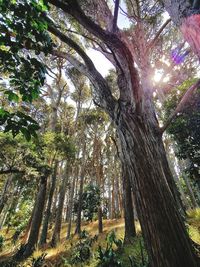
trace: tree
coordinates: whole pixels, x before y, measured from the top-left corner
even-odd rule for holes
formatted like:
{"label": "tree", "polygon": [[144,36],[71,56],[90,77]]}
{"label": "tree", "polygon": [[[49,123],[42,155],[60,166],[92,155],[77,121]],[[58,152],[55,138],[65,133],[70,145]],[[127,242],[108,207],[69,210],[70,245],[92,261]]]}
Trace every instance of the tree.
{"label": "tree", "polygon": [[[66,35],[50,25],[48,29],[59,38],[75,50],[83,60],[84,64],[73,57],[68,57],[68,60],[81,71],[87,75],[95,86],[95,100],[109,115],[114,122],[119,138],[121,144],[122,156],[121,160],[127,167],[133,189],[136,193],[136,203],[138,215],[146,242],[150,260],[152,266],[182,266],[185,264],[191,266],[196,266],[195,259],[192,250],[191,245],[177,207],[175,185],[167,161],[162,140],[162,135],[156,118],[152,100],[152,93],[149,89],[149,85],[141,80],[141,84],[137,69],[134,66],[134,55],[132,51],[132,45],[128,39],[113,23],[114,20],[111,12],[104,1],[100,1],[101,8],[107,11],[106,18],[101,11],[99,17],[94,21],[91,16],[86,15],[84,11],[84,3],[75,1],[62,1],[50,0],[49,2],[71,16],[91,34],[98,39],[109,48],[113,56],[118,76],[118,85],[120,93],[120,97],[117,102],[113,96],[106,80],[97,71],[93,63],[81,47]],[[169,249],[169,244],[173,244],[174,251]],[[174,233],[174,226],[177,228]],[[111,30],[116,29],[115,33]],[[104,25],[103,29],[100,25]]]}
{"label": "tree", "polygon": [[[120,142],[121,157],[122,165],[127,167],[128,174],[131,185],[135,193],[135,197],[138,215],[140,221],[148,252],[151,267],[168,267],[197,266],[191,245],[181,217],[178,211],[177,196],[177,192],[174,181],[169,168],[162,140],[163,129],[160,129],[155,113],[152,97],[153,93],[149,80],[145,78],[149,76],[148,67],[150,62],[148,57],[141,57],[152,51],[153,45],[157,39],[157,35],[144,35],[148,27],[148,23],[143,25],[144,15],[140,12],[146,3],[135,2],[137,9],[133,9],[135,34],[132,40],[138,36],[139,40],[138,44],[145,44],[144,39],[147,36],[147,40],[149,45],[144,52],[144,46],[140,46],[140,74],[134,64],[137,57],[138,46],[135,48],[131,41],[131,36],[127,35],[117,27],[118,1],[116,1],[114,18],[108,6],[106,1],[92,1],[95,6],[95,10],[93,10],[89,0],[87,2],[74,0],[49,0],[48,2],[63,12],[70,22],[71,18],[89,33],[89,37],[103,45],[103,50],[108,54],[116,69],[118,78],[117,80],[120,96],[117,100],[113,95],[108,83],[96,69],[92,61],[88,56],[81,45],[72,37],[65,32],[66,24],[63,31],[60,31],[48,16],[44,16],[49,31],[70,47],[77,53],[78,57],[66,52],[55,51],[51,52],[66,58],[80,72],[88,77],[93,85],[93,96],[95,103],[105,110],[109,115],[115,126]],[[153,18],[152,10],[153,1],[149,1],[148,15]],[[85,4],[91,7],[86,11]],[[96,9],[98,12],[97,16],[93,16]],[[157,11],[161,9],[158,5]]]}
{"label": "tree", "polygon": [[[174,118],[171,124],[168,128],[167,131],[172,137],[176,143],[176,149],[175,153],[179,160],[186,160],[186,167],[181,169],[190,175],[190,176],[197,185],[198,188],[200,184],[199,176],[200,160],[199,152],[200,146],[200,130],[199,132],[200,124],[199,118],[200,110],[199,93],[199,89],[193,92],[191,99],[185,104],[179,112],[178,116]],[[189,86],[194,83],[194,80],[187,80],[182,85],[175,88],[171,91],[170,96],[167,100],[164,105],[165,109],[165,117],[168,117],[171,112],[175,107]]]}

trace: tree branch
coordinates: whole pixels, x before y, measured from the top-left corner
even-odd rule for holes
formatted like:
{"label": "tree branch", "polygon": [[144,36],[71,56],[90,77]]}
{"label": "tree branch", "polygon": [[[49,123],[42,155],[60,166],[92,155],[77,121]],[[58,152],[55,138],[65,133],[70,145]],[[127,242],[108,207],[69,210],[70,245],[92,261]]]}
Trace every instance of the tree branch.
{"label": "tree branch", "polygon": [[114,15],[113,24],[113,30],[112,28],[113,33],[115,33],[117,29],[117,23],[119,8],[120,0],[116,0],[115,3]]}
{"label": "tree branch", "polygon": [[160,130],[161,134],[163,134],[166,129],[167,129],[170,124],[175,118],[179,112],[181,112],[184,108],[185,104],[186,105],[192,94],[200,85],[200,80],[199,80],[189,88],[183,96],[175,110],[173,111],[167,120],[165,124]]}
{"label": "tree branch", "polygon": [[160,35],[165,28],[169,23],[170,21],[171,23],[171,19],[168,19],[161,27],[160,29],[157,33],[153,40],[152,40],[148,46],[147,51],[148,49],[148,51],[154,47]]}
{"label": "tree branch", "polygon": [[[97,90],[96,91],[97,94],[100,102],[100,105],[104,107],[112,118],[114,118],[115,100],[111,93],[110,89],[106,81],[102,76],[96,69],[92,61],[81,47],[71,39],[65,35],[57,29],[50,25],[49,24],[48,30],[56,36],[62,41],[74,49],[83,60],[85,64],[85,65],[69,54],[66,54],[62,53],[62,56],[65,56],[65,58],[80,71],[90,79],[90,80]],[[57,52],[54,51],[54,55],[61,55],[61,53]]]}
{"label": "tree branch", "polygon": [[[120,65],[120,69],[124,70],[120,76],[123,77],[123,82],[118,83],[120,91],[120,100],[124,102],[124,103],[128,103],[134,107],[139,107],[141,99],[142,92],[138,77],[138,73],[133,63],[134,63],[133,57],[130,48],[130,46],[127,39],[123,36],[121,32],[113,33],[103,29],[97,24],[89,17],[85,15],[85,14],[80,7],[77,0],[65,0],[65,2],[58,0],[49,0],[50,3],[57,7],[62,9],[66,13],[70,15],[76,19],[78,23],[79,23],[95,36],[103,41],[115,55],[115,57]],[[131,87],[130,82],[127,81],[131,81]]]}

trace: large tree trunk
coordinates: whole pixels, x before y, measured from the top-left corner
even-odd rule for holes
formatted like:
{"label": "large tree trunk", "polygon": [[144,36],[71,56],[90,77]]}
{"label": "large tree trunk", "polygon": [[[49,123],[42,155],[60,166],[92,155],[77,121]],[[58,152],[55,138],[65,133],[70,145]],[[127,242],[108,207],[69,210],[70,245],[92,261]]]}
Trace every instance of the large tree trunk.
{"label": "large tree trunk", "polygon": [[44,245],[46,242],[48,230],[48,226],[51,213],[51,209],[53,197],[54,191],[55,191],[56,181],[57,171],[58,163],[56,160],[55,164],[54,169],[52,176],[51,186],[48,198],[48,202],[46,212],[44,219],[43,226],[40,239],[40,245]]}
{"label": "large tree trunk", "polygon": [[[121,144],[123,164],[127,166],[132,187],[134,191],[138,215],[149,254],[151,266],[156,267],[170,267],[197,266],[194,257],[190,241],[177,208],[173,194],[170,189],[166,175],[166,171],[168,165],[163,146],[162,139],[160,134],[153,125],[153,120],[147,120],[145,115],[137,116],[129,111],[123,109],[117,128],[118,133]],[[168,169],[167,175],[171,172]]]}
{"label": "large tree trunk", "polygon": [[42,176],[44,177],[41,177],[39,188],[39,191],[37,195],[37,199],[33,210],[33,215],[31,223],[31,227],[29,236],[27,244],[25,245],[25,249],[23,252],[21,251],[18,252],[16,256],[19,258],[26,258],[30,256],[35,248],[35,247],[37,244],[38,239],[39,235],[39,232],[42,220],[43,212],[45,204],[46,191],[47,183],[47,176]]}
{"label": "large tree trunk", "polygon": [[131,185],[129,180],[128,173],[126,170],[126,169],[125,165],[122,169],[123,188],[124,204],[124,211],[125,227],[125,231],[124,242],[127,243],[131,243],[136,235],[136,231],[134,221],[134,211],[132,198],[132,194]]}

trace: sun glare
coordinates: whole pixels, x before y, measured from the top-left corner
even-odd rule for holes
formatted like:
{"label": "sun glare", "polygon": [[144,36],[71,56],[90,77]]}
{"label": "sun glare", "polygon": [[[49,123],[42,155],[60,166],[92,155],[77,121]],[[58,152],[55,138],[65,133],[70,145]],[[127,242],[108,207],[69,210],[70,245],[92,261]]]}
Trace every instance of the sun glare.
{"label": "sun glare", "polygon": [[153,78],[153,81],[157,83],[158,82],[160,81],[163,75],[163,72],[159,70],[156,70]]}

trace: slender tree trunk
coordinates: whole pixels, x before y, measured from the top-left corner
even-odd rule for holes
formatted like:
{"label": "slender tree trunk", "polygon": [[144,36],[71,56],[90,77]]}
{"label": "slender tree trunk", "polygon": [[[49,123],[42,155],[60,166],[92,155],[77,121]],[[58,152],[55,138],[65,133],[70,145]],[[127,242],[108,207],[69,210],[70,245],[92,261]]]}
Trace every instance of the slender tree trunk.
{"label": "slender tree trunk", "polygon": [[114,186],[114,178],[112,174],[112,183],[111,198],[111,219],[114,219],[115,217],[115,201]]}
{"label": "slender tree trunk", "polygon": [[99,234],[103,233],[103,221],[102,214],[102,210],[101,205],[98,209],[98,230]]}
{"label": "slender tree trunk", "polygon": [[69,168],[68,163],[65,163],[63,178],[60,188],[59,193],[59,200],[57,209],[56,213],[56,217],[54,229],[52,237],[51,244],[54,247],[56,247],[57,243],[60,242],[60,236],[62,220],[62,216],[64,203],[66,190],[67,182],[68,182]]}
{"label": "slender tree trunk", "polygon": [[197,208],[198,206],[198,204],[196,200],[195,196],[191,187],[191,186],[190,182],[186,174],[183,173],[183,179],[184,179],[187,190],[188,193],[192,204],[192,208]]}
{"label": "slender tree trunk", "polygon": [[52,176],[51,186],[49,194],[48,199],[47,207],[44,219],[43,226],[40,239],[40,245],[44,245],[46,243],[48,230],[48,226],[51,213],[51,209],[53,197],[54,191],[55,191],[56,181],[57,171],[58,163],[56,160],[55,164],[54,169]]}
{"label": "slender tree trunk", "polygon": [[76,225],[75,234],[80,234],[81,232],[81,220],[82,204],[83,188],[84,182],[85,170],[85,166],[86,150],[86,143],[84,143],[84,145],[82,153],[81,169],[80,172],[80,181],[79,196],[78,209],[77,216],[77,220]]}
{"label": "slender tree trunk", "polygon": [[31,227],[29,236],[27,244],[25,245],[25,249],[22,253],[20,250],[17,254],[18,257],[25,258],[29,257],[31,255],[37,244],[38,239],[39,235],[39,232],[42,220],[43,212],[45,204],[46,191],[47,183],[47,176],[43,176],[40,180],[39,191],[37,195],[37,199],[35,204],[34,211],[32,219]]}
{"label": "slender tree trunk", "polygon": [[[71,234],[72,219],[73,203],[74,193],[75,187],[76,175],[73,176],[73,180],[72,182],[70,195],[69,202],[69,212],[68,227],[67,232],[66,239],[69,239]],[[76,165],[76,173],[78,176],[78,170]]]}
{"label": "slender tree trunk", "polygon": [[134,221],[134,211],[133,207],[132,194],[131,185],[129,180],[128,173],[126,170],[126,166],[125,165],[122,169],[123,188],[124,202],[124,213],[125,225],[125,229],[124,242],[127,243],[127,244],[132,242],[134,237],[136,236],[136,231]]}
{"label": "slender tree trunk", "polygon": [[132,187],[135,193],[136,204],[138,216],[141,224],[143,234],[145,238],[150,259],[151,267],[170,267],[197,266],[189,238],[176,205],[174,195],[171,191],[168,182],[166,175],[170,175],[170,170],[167,170],[168,165],[161,137],[154,124],[151,116],[148,121],[146,115],[137,116],[127,110],[123,110],[117,128],[119,139],[121,143],[122,157],[123,164],[127,166]]}
{"label": "slender tree trunk", "polygon": [[1,193],[0,204],[0,215],[5,205],[8,198],[8,191],[12,180],[12,176],[10,175],[7,179],[4,185],[3,189]]}

